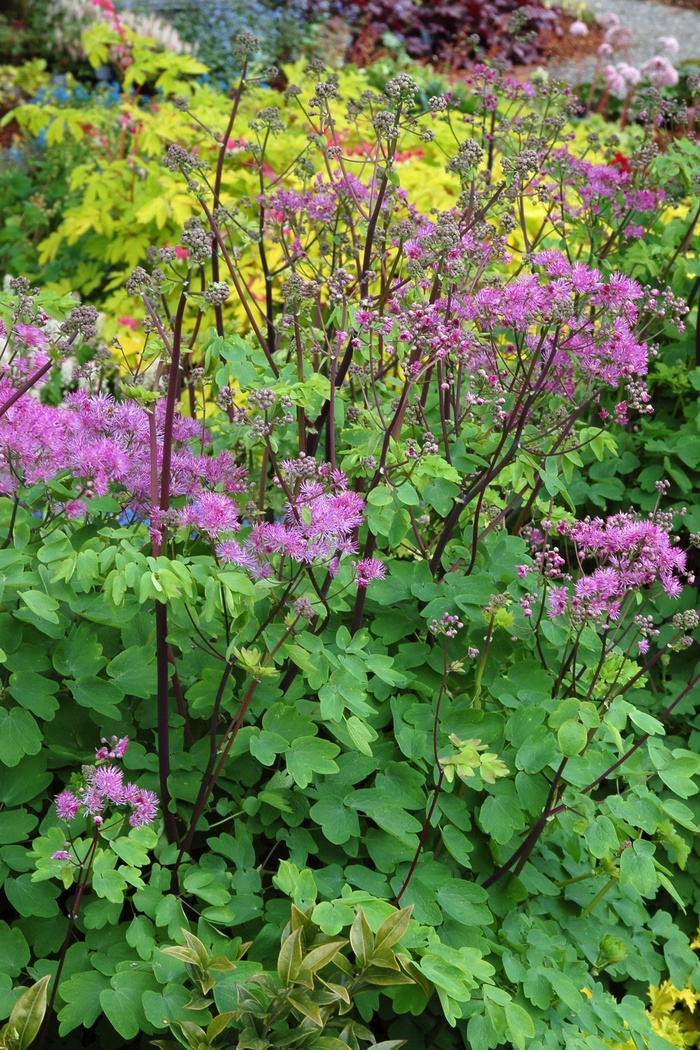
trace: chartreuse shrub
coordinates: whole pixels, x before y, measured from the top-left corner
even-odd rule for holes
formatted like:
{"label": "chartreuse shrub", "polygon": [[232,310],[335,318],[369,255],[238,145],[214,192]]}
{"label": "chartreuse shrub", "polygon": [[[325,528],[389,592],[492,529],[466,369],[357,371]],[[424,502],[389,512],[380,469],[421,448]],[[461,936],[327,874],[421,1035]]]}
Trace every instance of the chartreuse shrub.
{"label": "chartreuse shrub", "polygon": [[[240,43],[243,72],[221,129],[208,114],[218,153],[170,142],[164,167],[192,211],[178,234],[132,271],[125,290],[145,320],[143,346],[131,374],[105,389],[100,358],[82,365],[61,404],[42,396],[49,375],[95,339],[96,311],[14,280],[4,303],[0,389],[0,520],[2,705],[0,709],[0,875],[10,914],[2,920],[0,1006],[9,1017],[19,986],[50,977],[46,1015],[36,1045],[282,1047],[541,1048],[661,1047],[645,1005],[648,985],[698,988],[693,887],[682,876],[697,829],[697,755],[687,731],[698,687],[691,560],[678,530],[684,519],[660,476],[652,505],[586,512],[585,456],[604,467],[655,408],[648,376],[655,349],[683,327],[687,307],[664,281],[658,290],[625,273],[626,252],[648,230],[651,251],[663,197],[690,189],[692,165],[683,145],[657,161],[643,135],[626,171],[566,142],[567,95],[548,85],[528,88],[485,68],[473,75],[474,113],[453,112],[449,96],[435,96],[425,123],[414,114],[415,85],[406,74],[341,105],[338,81],[315,67],[310,90],[289,86],[287,115],[313,127],[287,180],[268,174],[268,153],[288,135],[279,109],[265,106],[243,131],[251,39]],[[440,151],[455,189],[452,207],[427,214],[413,207],[396,151],[409,134]],[[255,193],[228,179],[229,142],[244,136]],[[348,108],[364,151],[343,139],[335,119]],[[207,134],[183,101],[182,119]]]}
{"label": "chartreuse shrub", "polygon": [[[88,92],[80,86],[58,85],[9,114],[40,147],[28,152],[26,166],[2,184],[4,227],[0,232],[0,261],[8,274],[23,273],[40,284],[64,292],[75,291],[106,315],[106,338],[118,334],[130,362],[141,343],[132,333],[142,314],[124,292],[125,279],[150,246],[176,245],[184,222],[197,214],[196,202],[179,176],[162,165],[163,152],[174,142],[217,169],[217,133],[224,134],[228,118],[229,99],[204,74],[207,68],[190,55],[168,54],[124,25],[99,22],[84,35],[84,46],[95,67],[111,59],[121,88]],[[221,184],[233,200],[254,199],[263,187],[300,189],[324,164],[321,150],[328,138],[310,111],[250,75],[236,115],[236,131],[227,136],[227,160],[220,173]],[[452,208],[461,190],[457,170],[444,171],[456,141],[450,126],[418,108],[447,89],[430,72],[415,70],[421,86],[411,103],[411,114],[420,118],[415,126],[398,128],[394,164],[404,190],[421,213]],[[655,197],[653,207],[634,209],[614,229],[594,215],[595,243],[588,244],[590,220],[573,222],[570,232],[581,231],[574,249],[620,257],[628,231],[654,238],[657,274],[671,262],[685,232],[668,223],[675,200]],[[354,174],[379,164],[372,125],[345,102],[384,85],[391,73],[384,63],[368,70],[343,69],[338,75],[337,100],[329,99],[334,135],[347,153],[347,169]],[[277,270],[282,260],[280,247],[268,243],[263,264],[253,225],[240,245],[242,269],[258,297],[266,297],[264,269]],[[585,164],[612,160],[619,146],[632,152],[644,139],[632,128],[606,153],[595,134],[586,143],[586,128],[562,130],[561,147],[575,133]],[[456,123],[474,121],[475,106],[486,89],[477,81],[456,93],[464,113],[453,113]],[[541,235],[548,213],[531,192],[524,221],[527,239]],[[478,115],[486,134],[505,111],[502,104]],[[264,117],[277,108],[280,112],[284,135]],[[229,304],[241,326],[250,324],[239,304]],[[488,164],[500,178],[498,154],[492,151]],[[520,249],[525,248],[520,231],[507,231]],[[291,80],[301,75],[303,64],[286,70]],[[659,184],[679,182],[666,174]],[[632,258],[629,267],[639,269],[639,260]],[[478,104],[491,106],[490,97]]]}

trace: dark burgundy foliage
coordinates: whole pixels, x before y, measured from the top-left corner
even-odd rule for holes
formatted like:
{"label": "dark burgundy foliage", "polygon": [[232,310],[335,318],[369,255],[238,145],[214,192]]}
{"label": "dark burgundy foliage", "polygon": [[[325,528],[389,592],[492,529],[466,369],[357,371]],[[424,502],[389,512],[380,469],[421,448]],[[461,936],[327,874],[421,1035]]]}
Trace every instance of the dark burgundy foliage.
{"label": "dark burgundy foliage", "polygon": [[[546,9],[541,0],[524,3],[520,0],[428,0],[421,4],[406,0],[331,0],[332,12],[347,22],[353,31],[354,43],[366,52],[371,44],[380,45],[383,34],[389,32],[397,38],[412,58],[430,60],[456,68],[462,68],[478,56],[502,57],[514,63],[529,63],[538,61],[542,34],[557,30],[559,21],[558,9]],[[316,0],[308,0],[309,14],[312,15]]]}

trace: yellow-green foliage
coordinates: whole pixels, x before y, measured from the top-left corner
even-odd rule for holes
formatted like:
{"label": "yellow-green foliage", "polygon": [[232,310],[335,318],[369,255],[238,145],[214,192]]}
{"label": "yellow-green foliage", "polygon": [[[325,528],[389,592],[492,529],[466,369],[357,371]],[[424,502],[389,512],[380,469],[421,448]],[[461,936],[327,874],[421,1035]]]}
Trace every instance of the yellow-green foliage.
{"label": "yellow-green foliage", "polygon": [[671,981],[665,981],[658,987],[651,986],[649,990],[650,1005],[647,1011],[654,1032],[672,1045],[683,1049],[700,1046],[700,1011],[698,1007],[700,996],[690,988],[679,990],[674,987]]}
{"label": "yellow-green foliage", "polygon": [[[188,191],[182,173],[169,171],[161,164],[167,148],[175,142],[215,168],[221,131],[227,124],[232,101],[223,92],[195,78],[207,70],[191,56],[160,52],[154,43],[125,29],[127,61],[122,61],[122,91],[119,106],[23,105],[11,115],[32,134],[44,133],[48,149],[60,149],[65,139],[83,142],[84,158],[72,171],[68,201],[58,225],[39,245],[39,265],[47,265],[69,246],[79,244],[80,255],[74,271],[53,287],[62,292],[76,291],[82,297],[90,296],[105,316],[105,337],[118,334],[129,361],[141,344],[128,327],[135,308],[123,285],[133,267],[143,264],[149,246],[177,245],[184,222],[201,211],[197,197]],[[250,83],[243,94],[223,175],[222,200],[235,204],[279,182],[295,185],[294,167],[303,155],[322,173],[325,142],[308,138],[312,128],[310,113],[271,89]],[[473,132],[459,126],[461,118],[458,113],[451,124],[428,113],[397,142],[395,176],[409,201],[422,213],[452,208],[460,192],[459,177],[444,170],[460,139]],[[334,134],[342,146],[348,171],[367,179],[378,165],[371,123],[348,122],[345,101],[359,96],[372,84],[372,73],[348,67],[339,72],[339,98],[333,105]],[[102,22],[84,34],[84,47],[94,67],[124,52],[124,39]],[[254,236],[241,249],[240,271],[253,294],[261,297],[265,289]],[[278,107],[286,129],[280,134],[251,130],[250,123],[262,108]],[[531,196],[524,211],[525,225],[532,237],[548,219],[545,207]],[[575,153],[593,155],[584,138],[592,130],[591,122],[573,132]],[[522,230],[515,229],[509,239],[516,266],[525,244]],[[264,164],[258,165],[250,151],[237,145],[241,139],[264,146]],[[286,71],[291,82],[303,82],[303,63]],[[421,141],[420,131],[427,128],[435,135],[432,141]],[[551,229],[550,246],[560,245],[560,234]],[[500,178],[500,162],[496,156],[492,179]],[[187,113],[175,103],[182,96],[188,99]],[[277,261],[274,248],[268,249],[271,268]],[[306,100],[313,93],[313,81],[307,80]],[[149,95],[151,100],[139,105],[140,95]],[[235,303],[225,308],[238,314]]]}
{"label": "yellow-green foliage", "polygon": [[17,105],[25,98],[33,96],[39,89],[46,86],[50,79],[49,75],[46,71],[46,61],[42,59],[34,59],[20,66],[6,65],[0,65],[0,104],[3,108]]}

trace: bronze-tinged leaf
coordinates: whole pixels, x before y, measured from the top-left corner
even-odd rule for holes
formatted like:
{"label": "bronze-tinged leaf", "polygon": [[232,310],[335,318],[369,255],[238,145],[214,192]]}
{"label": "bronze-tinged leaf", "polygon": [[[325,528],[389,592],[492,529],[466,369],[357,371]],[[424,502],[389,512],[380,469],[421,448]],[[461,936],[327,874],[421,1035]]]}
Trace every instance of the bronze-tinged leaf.
{"label": "bronze-tinged leaf", "polygon": [[200,966],[197,954],[189,948],[182,946],[173,946],[161,949],[163,953],[175,958],[187,965],[198,967]]}
{"label": "bronze-tinged leaf", "polygon": [[394,914],[389,916],[382,922],[377,931],[375,937],[375,950],[386,949],[397,943],[406,932],[410,922],[413,906],[413,905],[399,910]]}
{"label": "bronze-tinged leaf", "polygon": [[303,964],[303,968],[315,973],[333,960],[342,947],[348,943],[347,939],[343,938],[334,941],[311,949],[304,955]]}
{"label": "bronze-tinged leaf", "polygon": [[291,915],[290,924],[292,930],[302,927],[307,933],[312,934],[314,931],[314,925],[310,917],[309,913],[312,909],[305,912],[301,910],[294,904],[291,905]]}
{"label": "bronze-tinged leaf", "polygon": [[295,930],[284,940],[279,953],[277,971],[280,980],[286,988],[296,979],[302,964],[302,945],[301,940],[303,933],[302,928],[300,927]]}
{"label": "bronze-tinged leaf", "polygon": [[368,965],[371,959],[374,949],[374,938],[370,927],[363,912],[360,908],[350,930],[350,943],[360,966],[364,967]]}
{"label": "bronze-tinged leaf", "polygon": [[183,928],[182,933],[189,949],[194,953],[198,963],[205,972],[208,967],[210,959],[209,955],[203,943],[195,936]]}
{"label": "bronze-tinged leaf", "polygon": [[333,982],[328,982],[319,977],[319,979],[324,986],[338,999],[347,1004],[351,1004],[351,1001],[348,989],[344,986]]}
{"label": "bronze-tinged leaf", "polygon": [[205,1044],[206,1034],[202,1028],[194,1023],[189,1021],[174,1021],[171,1023],[178,1026],[188,1044],[194,1050],[199,1050],[200,1044]]}
{"label": "bronze-tinged leaf", "polygon": [[399,972],[389,972],[377,969],[377,970],[370,968],[362,976],[363,980],[375,986],[384,986],[389,987],[401,985],[406,985],[416,983],[407,974]]}
{"label": "bronze-tinged leaf", "polygon": [[400,969],[395,953],[389,949],[375,949],[370,961],[371,965],[387,969],[396,970]]}
{"label": "bronze-tinged leaf", "polygon": [[206,1029],[206,1035],[207,1041],[211,1044],[218,1035],[225,1030],[231,1020],[235,1015],[235,1011],[229,1011],[215,1016]]}
{"label": "bronze-tinged leaf", "polygon": [[398,955],[396,957],[405,973],[411,978],[413,982],[419,985],[426,995],[430,995],[432,990],[431,986],[424,975],[408,956]]}
{"label": "bronze-tinged leaf", "polygon": [[321,1029],[323,1026],[323,1018],[317,1005],[301,992],[296,992],[288,996],[287,1001],[292,1007],[309,1019]]}
{"label": "bronze-tinged leaf", "polygon": [[17,1050],[26,1050],[37,1036],[45,1015],[47,1000],[47,987],[50,980],[50,975],[46,975],[20,995],[13,1008],[6,1028],[14,1030],[15,1035],[14,1044]]}

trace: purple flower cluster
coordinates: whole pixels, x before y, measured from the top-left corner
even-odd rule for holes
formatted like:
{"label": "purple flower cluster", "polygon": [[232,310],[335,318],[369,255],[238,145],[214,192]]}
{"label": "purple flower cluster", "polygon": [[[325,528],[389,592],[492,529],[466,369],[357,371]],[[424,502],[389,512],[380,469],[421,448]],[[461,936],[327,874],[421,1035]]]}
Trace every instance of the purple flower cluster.
{"label": "purple flower cluster", "polygon": [[[97,765],[83,770],[84,785],[75,792],[67,789],[55,796],[56,813],[60,819],[71,820],[79,814],[93,817],[94,824],[99,827],[104,823],[103,814],[108,806],[130,806],[129,824],[134,827],[151,824],[157,816],[158,798],[154,792],[142,789],[131,783],[125,783],[122,770],[114,765]],[[103,746],[96,751],[96,762],[123,757],[129,743],[128,738],[117,739],[113,736],[110,747],[103,739]]]}
{"label": "purple flower cluster", "polygon": [[[686,576],[686,552],[674,545],[671,534],[672,520],[670,513],[657,512],[646,519],[632,511],[614,515],[605,520],[598,518],[588,518],[568,528],[568,539],[573,545],[579,565],[583,568],[587,561],[595,560],[597,565],[592,572],[582,573],[575,583],[572,591],[565,585],[555,586],[549,591],[548,606],[550,617],[569,615],[579,622],[585,619],[598,623],[605,619],[615,621],[619,618],[625,598],[631,593],[660,583],[668,597],[677,598],[682,591],[682,581]],[[560,572],[558,564],[553,575]]]}
{"label": "purple flower cluster", "polygon": [[[77,497],[64,506],[69,516],[78,518],[89,512],[89,502],[94,496],[115,495],[126,509],[139,513],[149,512],[152,493],[151,462],[151,436],[149,412],[131,400],[120,402],[110,396],[74,392],[56,407],[43,404],[34,397],[22,396],[0,417],[0,493],[13,496],[20,487],[67,476],[77,483]],[[233,494],[243,491],[245,474],[226,450],[213,457],[193,451],[189,442],[206,440],[206,434],[199,422],[176,415],[173,432],[174,443],[171,467],[171,496],[184,496],[193,503],[182,523],[195,523],[206,532],[215,508],[217,517],[226,520],[228,528],[235,528],[237,510],[227,495],[208,491],[216,485]],[[162,466],[165,407],[164,400],[154,405],[158,468]],[[12,380],[0,378],[0,406],[16,392]]]}
{"label": "purple flower cluster", "polygon": [[[354,321],[362,342],[383,339],[383,351],[396,353],[408,378],[418,382],[436,363],[445,362],[448,371],[462,369],[461,387],[465,407],[498,406],[504,403],[500,398],[517,392],[523,382],[538,381],[543,395],[556,394],[577,405],[606,388],[630,387],[629,406],[648,411],[648,397],[643,382],[648,370],[649,348],[636,332],[641,316],[642,288],[635,280],[615,272],[606,281],[598,270],[580,262],[571,263],[561,252],[551,250],[539,252],[532,261],[545,272],[521,275],[500,286],[485,286],[472,293],[455,291],[433,303],[410,303],[398,292],[381,315],[366,305],[356,311]],[[618,417],[625,423],[627,405],[621,401]]]}
{"label": "purple flower cluster", "polygon": [[[365,503],[361,497],[348,488],[346,475],[323,464],[317,467],[312,461],[307,460],[315,474],[298,482],[295,495],[289,489],[284,521],[255,524],[246,538],[241,542],[231,539],[220,544],[217,551],[223,560],[238,565],[258,577],[271,577],[282,558],[298,564],[326,563],[332,575],[337,573],[341,556],[357,553],[356,532],[362,520]],[[355,565],[355,578],[358,586],[366,587],[371,580],[383,578],[384,565],[372,559],[363,559]]]}
{"label": "purple flower cluster", "polygon": [[[533,188],[545,190],[559,199],[563,221],[587,219],[593,221],[603,213],[608,214],[614,223],[626,222],[626,235],[641,237],[645,227],[640,221],[643,215],[652,216],[667,197],[663,188],[649,185],[643,187],[635,186],[626,165],[597,163],[574,155],[565,147],[554,151],[542,166],[542,173],[533,182]],[[567,190],[561,194],[562,186]]]}

